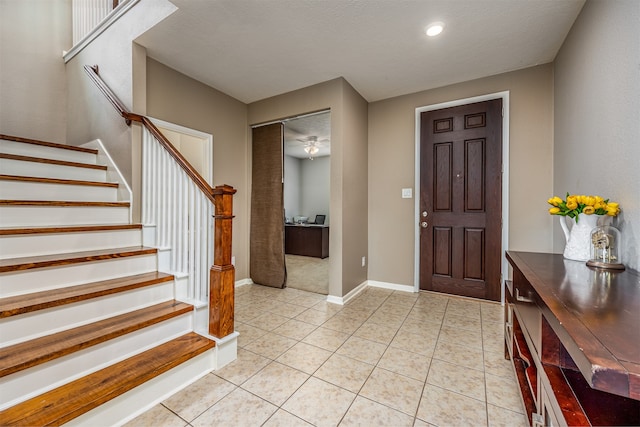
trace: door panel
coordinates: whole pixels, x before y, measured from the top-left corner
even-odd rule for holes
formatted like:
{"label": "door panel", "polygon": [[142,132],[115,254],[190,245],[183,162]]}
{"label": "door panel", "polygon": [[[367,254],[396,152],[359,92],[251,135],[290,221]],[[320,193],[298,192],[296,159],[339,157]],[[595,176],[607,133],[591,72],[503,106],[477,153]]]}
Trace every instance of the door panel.
{"label": "door panel", "polygon": [[422,113],[421,121],[420,198],[421,212],[426,212],[428,216],[419,218],[427,226],[421,228],[420,243],[420,288],[458,295],[496,300],[500,298],[501,227],[502,113],[502,99],[488,101]]}

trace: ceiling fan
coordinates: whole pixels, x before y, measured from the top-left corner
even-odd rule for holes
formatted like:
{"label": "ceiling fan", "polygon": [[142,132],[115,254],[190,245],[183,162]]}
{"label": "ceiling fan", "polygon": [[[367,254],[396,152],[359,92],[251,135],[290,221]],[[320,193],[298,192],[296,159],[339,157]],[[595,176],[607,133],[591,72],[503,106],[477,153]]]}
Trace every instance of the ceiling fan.
{"label": "ceiling fan", "polygon": [[309,155],[309,159],[313,161],[313,156],[318,153],[320,148],[326,146],[330,142],[329,139],[321,139],[319,140],[317,136],[308,136],[304,138],[298,138],[296,139],[304,144],[304,151]]}

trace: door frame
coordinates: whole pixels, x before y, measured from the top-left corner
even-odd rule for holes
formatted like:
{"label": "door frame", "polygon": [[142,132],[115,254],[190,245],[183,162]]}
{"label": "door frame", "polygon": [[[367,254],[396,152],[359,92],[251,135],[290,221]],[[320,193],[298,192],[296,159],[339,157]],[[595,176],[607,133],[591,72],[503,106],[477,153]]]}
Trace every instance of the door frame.
{"label": "door frame", "polygon": [[502,99],[503,108],[502,127],[502,232],[501,243],[502,247],[501,260],[501,276],[500,283],[501,293],[500,302],[504,305],[505,293],[505,285],[504,281],[507,277],[508,263],[505,256],[505,252],[508,248],[509,214],[509,116],[510,110],[509,97],[510,91],[503,91],[494,93],[419,107],[415,108],[415,190],[414,213],[414,292],[420,292],[420,229],[419,225],[420,219],[420,158],[421,112],[437,110],[496,99]]}

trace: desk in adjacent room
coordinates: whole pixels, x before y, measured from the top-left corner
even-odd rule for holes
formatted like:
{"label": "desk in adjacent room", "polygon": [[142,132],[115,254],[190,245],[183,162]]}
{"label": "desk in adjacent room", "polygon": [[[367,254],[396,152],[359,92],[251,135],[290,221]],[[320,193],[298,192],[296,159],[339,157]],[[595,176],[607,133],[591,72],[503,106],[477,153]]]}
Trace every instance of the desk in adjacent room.
{"label": "desk in adjacent room", "polygon": [[286,224],[285,229],[285,253],[287,254],[307,256],[321,258],[327,258],[329,255],[329,226],[325,225],[305,224],[306,225]]}

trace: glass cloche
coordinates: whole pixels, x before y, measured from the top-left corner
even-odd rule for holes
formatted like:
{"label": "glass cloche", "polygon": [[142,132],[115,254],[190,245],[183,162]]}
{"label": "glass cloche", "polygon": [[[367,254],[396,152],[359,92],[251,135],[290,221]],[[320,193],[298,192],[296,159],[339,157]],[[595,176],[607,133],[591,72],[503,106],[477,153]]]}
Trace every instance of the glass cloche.
{"label": "glass cloche", "polygon": [[594,228],[591,232],[591,239],[590,258],[586,265],[593,267],[606,269],[623,270],[626,269],[622,263],[620,251],[621,235],[620,231],[615,227],[608,225],[603,225]]}

